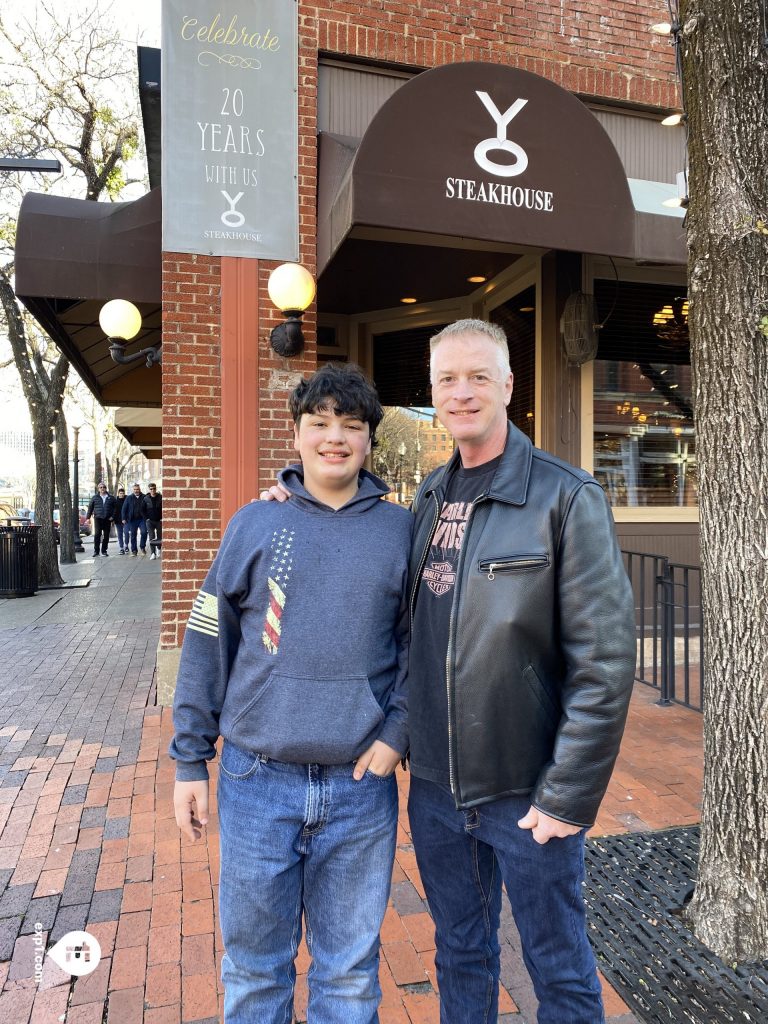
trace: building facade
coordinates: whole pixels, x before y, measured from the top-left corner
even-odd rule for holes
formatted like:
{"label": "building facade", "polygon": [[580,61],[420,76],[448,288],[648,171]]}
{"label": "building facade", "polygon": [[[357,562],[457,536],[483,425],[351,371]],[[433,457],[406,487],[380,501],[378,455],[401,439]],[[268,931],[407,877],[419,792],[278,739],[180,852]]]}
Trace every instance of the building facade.
{"label": "building facade", "polygon": [[[374,377],[385,406],[430,406],[426,357],[429,335],[456,318],[480,315],[506,328],[516,386],[509,416],[536,444],[595,473],[611,498],[622,547],[664,553],[685,562],[698,561],[696,474],[685,300],[685,251],[682,212],[661,206],[677,194],[677,175],[685,166],[684,130],[659,125],[680,104],[673,46],[649,27],[669,17],[665,0],[607,6],[594,0],[514,0],[461,5],[452,1],[383,3],[298,3],[298,73],[300,261],[317,279],[317,301],[304,316],[305,349],[298,357],[283,359],[270,348],[269,333],[283,319],[266,294],[272,261],[152,251],[152,282],[137,271],[133,296],[162,345],[162,364],[121,378],[106,372],[100,390],[115,404],[162,408],[164,539],[160,693],[169,700],[187,615],[231,513],[258,492],[294,454],[286,397],[298,378],[329,358],[356,361]],[[42,286],[25,279],[22,265],[19,293],[43,319]]]}

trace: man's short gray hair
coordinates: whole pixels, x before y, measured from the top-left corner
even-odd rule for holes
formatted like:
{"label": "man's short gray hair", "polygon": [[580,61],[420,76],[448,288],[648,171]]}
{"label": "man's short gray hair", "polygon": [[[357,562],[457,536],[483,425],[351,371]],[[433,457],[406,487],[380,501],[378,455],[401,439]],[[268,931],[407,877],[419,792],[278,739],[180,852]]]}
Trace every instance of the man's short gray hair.
{"label": "man's short gray hair", "polygon": [[499,367],[505,376],[511,372],[509,357],[508,341],[505,333],[501,327],[488,321],[467,318],[455,321],[444,328],[430,339],[430,369],[432,369],[434,352],[439,343],[447,338],[473,335],[488,339],[497,347]]}

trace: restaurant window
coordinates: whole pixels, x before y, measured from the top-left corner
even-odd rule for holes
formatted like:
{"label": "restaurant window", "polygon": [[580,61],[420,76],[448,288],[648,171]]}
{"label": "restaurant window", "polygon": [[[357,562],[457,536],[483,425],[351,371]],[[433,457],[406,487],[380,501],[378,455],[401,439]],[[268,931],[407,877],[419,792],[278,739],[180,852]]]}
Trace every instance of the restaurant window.
{"label": "restaurant window", "polygon": [[696,451],[692,406],[692,390],[686,292],[681,286],[596,280],[594,289],[600,321],[605,321],[599,336],[599,346],[594,368],[594,475],[606,491],[613,507],[688,507],[698,505]]}

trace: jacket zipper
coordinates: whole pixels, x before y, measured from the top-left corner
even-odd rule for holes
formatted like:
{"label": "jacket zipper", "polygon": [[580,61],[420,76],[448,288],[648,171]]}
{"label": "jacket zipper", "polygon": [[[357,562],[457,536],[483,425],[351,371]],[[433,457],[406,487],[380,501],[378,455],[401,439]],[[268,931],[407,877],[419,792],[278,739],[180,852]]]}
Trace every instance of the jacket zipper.
{"label": "jacket zipper", "polygon": [[479,561],[479,572],[487,572],[487,578],[492,581],[495,577],[496,571],[505,572],[519,570],[524,570],[549,565],[549,558],[545,555],[536,556],[530,555],[496,561],[486,560]]}
{"label": "jacket zipper", "polygon": [[466,522],[456,573],[456,579],[450,618],[448,643],[446,655],[446,678],[449,752],[449,777],[451,791],[455,798],[457,786],[453,753],[453,741],[451,683],[451,659],[454,637],[454,627],[456,616],[460,584],[465,552],[467,548],[468,536],[473,515],[477,505],[485,499],[486,495],[481,495],[472,502]]}

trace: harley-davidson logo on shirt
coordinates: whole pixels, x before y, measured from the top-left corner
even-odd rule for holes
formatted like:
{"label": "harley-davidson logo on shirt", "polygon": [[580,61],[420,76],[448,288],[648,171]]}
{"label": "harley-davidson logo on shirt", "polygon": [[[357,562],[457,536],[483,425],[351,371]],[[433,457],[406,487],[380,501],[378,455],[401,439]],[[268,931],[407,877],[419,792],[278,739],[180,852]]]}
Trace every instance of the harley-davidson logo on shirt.
{"label": "harley-davidson logo on shirt", "polygon": [[430,549],[430,553],[422,574],[422,580],[436,596],[440,597],[452,590],[456,576],[455,570],[468,517],[472,506],[472,502],[454,502],[443,504]]}

